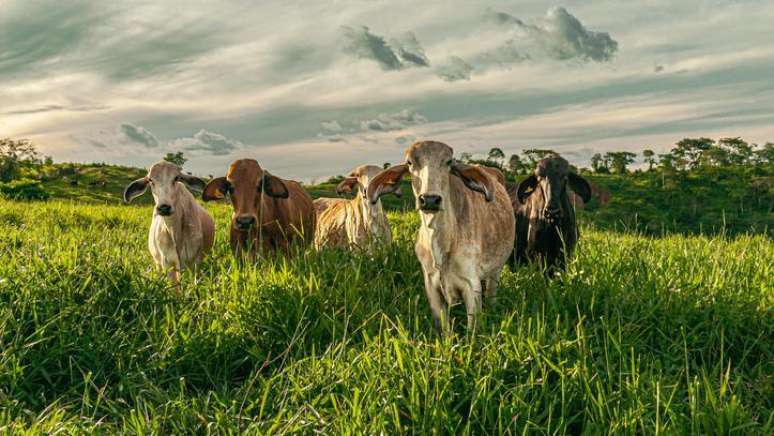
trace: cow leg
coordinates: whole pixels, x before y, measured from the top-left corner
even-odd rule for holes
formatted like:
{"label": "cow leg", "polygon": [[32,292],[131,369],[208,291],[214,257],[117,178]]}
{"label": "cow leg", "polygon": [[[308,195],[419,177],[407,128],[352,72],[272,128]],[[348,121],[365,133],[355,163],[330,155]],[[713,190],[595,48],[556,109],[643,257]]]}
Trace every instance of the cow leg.
{"label": "cow leg", "polygon": [[439,335],[444,336],[449,332],[449,315],[448,306],[444,297],[442,285],[439,272],[434,271],[429,273],[424,273],[425,288],[435,327]]}
{"label": "cow leg", "polygon": [[469,331],[473,331],[476,326],[479,314],[481,312],[482,304],[482,292],[480,279],[476,277],[472,279],[465,279],[461,280],[461,293],[466,307],[467,315],[467,326]]}
{"label": "cow leg", "polygon": [[173,284],[179,296],[182,292],[182,291],[180,279],[180,273],[177,268],[173,268],[171,269],[170,269],[167,275],[168,275],[168,278]]}
{"label": "cow leg", "polygon": [[484,294],[487,300],[487,304],[491,305],[495,305],[497,300],[497,291],[499,284],[502,268],[495,273],[491,276],[485,280],[485,285]]}

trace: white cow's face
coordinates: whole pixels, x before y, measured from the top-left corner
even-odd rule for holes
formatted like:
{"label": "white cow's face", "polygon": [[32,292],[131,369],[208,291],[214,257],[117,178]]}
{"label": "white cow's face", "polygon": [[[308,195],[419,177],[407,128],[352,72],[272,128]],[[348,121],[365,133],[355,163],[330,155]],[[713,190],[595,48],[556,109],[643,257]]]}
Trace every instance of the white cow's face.
{"label": "white cow's face", "polygon": [[200,187],[204,187],[204,182],[199,178],[183,174],[178,166],[166,161],[160,161],[149,168],[148,174],[143,178],[136,180],[126,187],[124,194],[124,200],[128,202],[145,192],[149,186],[155,201],[155,214],[163,216],[172,216],[175,212],[175,207],[178,203],[180,194],[186,189],[183,185],[184,183],[190,186],[195,185]]}
{"label": "white cow's face", "polygon": [[428,141],[415,144],[406,151],[406,165],[412,176],[412,187],[417,200],[416,205],[419,210],[426,213],[433,213],[444,210],[450,196],[450,180],[453,163],[453,150],[446,144]]}
{"label": "white cow's face", "polygon": [[146,177],[155,201],[156,208],[155,210],[158,215],[165,216],[169,216],[175,213],[175,209],[181,189],[185,189],[180,182],[181,171],[176,165],[166,162],[159,162],[151,167]]}

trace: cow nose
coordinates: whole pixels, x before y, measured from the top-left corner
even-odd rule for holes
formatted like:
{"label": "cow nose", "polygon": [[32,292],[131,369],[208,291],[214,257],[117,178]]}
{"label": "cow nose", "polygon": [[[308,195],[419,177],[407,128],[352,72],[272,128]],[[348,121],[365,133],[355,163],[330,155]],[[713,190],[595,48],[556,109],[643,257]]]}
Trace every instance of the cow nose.
{"label": "cow nose", "polygon": [[236,218],[236,222],[238,227],[244,229],[252,227],[255,223],[255,218],[251,216],[241,216]]}
{"label": "cow nose", "polygon": [[420,210],[427,211],[436,211],[440,210],[440,206],[443,198],[439,195],[427,194],[423,194],[418,197],[420,208]]}
{"label": "cow nose", "polygon": [[156,207],[156,209],[159,215],[163,216],[167,216],[171,215],[173,210],[171,205],[165,204],[161,204]]}
{"label": "cow nose", "polygon": [[544,214],[546,219],[551,220],[558,220],[562,217],[562,213],[561,209],[557,208],[550,208],[545,210]]}

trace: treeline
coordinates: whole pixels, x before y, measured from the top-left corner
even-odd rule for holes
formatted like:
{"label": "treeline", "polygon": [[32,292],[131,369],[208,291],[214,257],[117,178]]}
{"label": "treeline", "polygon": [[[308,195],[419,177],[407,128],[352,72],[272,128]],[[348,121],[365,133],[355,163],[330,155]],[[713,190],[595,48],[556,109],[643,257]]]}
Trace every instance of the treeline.
{"label": "treeline", "polygon": [[[714,139],[703,137],[699,138],[685,138],[677,142],[670,152],[659,154],[650,149],[644,149],[639,153],[628,151],[615,151],[594,154],[590,161],[591,168],[581,168],[573,167],[577,172],[585,174],[616,174],[623,175],[631,173],[631,165],[637,161],[638,156],[642,157],[642,163],[647,164],[647,171],[662,170],[668,172],[698,170],[704,168],[757,167],[769,172],[774,164],[774,143],[768,142],[763,145],[749,143],[740,137]],[[533,171],[537,162],[550,154],[562,154],[551,149],[532,148],[523,150],[520,154],[512,154],[506,160],[506,155],[500,147],[492,147],[484,159],[476,159],[468,152],[461,153],[460,160],[467,163],[477,163],[498,167],[508,175],[515,176],[527,174]]]}

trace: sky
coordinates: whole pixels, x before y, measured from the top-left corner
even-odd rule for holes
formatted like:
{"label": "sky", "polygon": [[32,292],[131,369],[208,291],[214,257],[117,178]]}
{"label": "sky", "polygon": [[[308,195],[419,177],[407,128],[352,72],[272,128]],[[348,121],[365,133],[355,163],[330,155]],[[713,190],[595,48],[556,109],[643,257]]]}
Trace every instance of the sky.
{"label": "sky", "polygon": [[185,169],[201,175],[222,175],[233,159],[251,157],[277,176],[307,181],[321,180],[361,165],[402,162],[403,150],[415,140],[443,140],[459,153],[483,154],[495,145],[509,155],[527,148],[552,148],[582,167],[595,152],[652,149],[663,153],[681,138],[691,136],[740,136],[758,144],[774,140],[774,2],[762,0],[619,0],[547,2],[526,0],[430,1],[379,0],[273,1],[84,1],[0,0],[0,137],[27,138],[57,161],[98,162],[147,166],[171,151],[183,151],[189,159]]}

